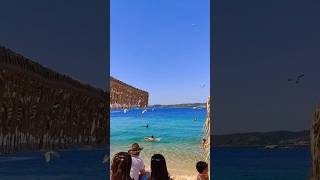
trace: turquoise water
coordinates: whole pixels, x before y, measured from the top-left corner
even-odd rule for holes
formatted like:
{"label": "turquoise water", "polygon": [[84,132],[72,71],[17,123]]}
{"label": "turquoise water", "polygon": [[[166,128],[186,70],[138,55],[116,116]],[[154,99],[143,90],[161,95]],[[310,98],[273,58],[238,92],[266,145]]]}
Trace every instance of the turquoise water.
{"label": "turquoise water", "polygon": [[[191,108],[158,108],[154,109],[148,108],[146,113],[142,113],[143,109],[131,109],[126,113],[122,110],[114,110],[111,112],[110,125],[110,145],[111,156],[120,151],[127,151],[132,143],[138,142],[144,149],[141,154],[148,168],[149,163],[151,156],[155,153],[160,153],[164,155],[167,161],[170,170],[176,174],[195,174],[195,163],[199,160],[203,160],[201,146],[202,134],[202,130],[206,116],[206,108],[200,108],[195,109]],[[146,142],[144,138],[152,135],[160,139],[160,142]],[[148,124],[150,128],[142,127],[147,124]],[[193,121],[196,117],[197,121]],[[190,168],[194,171],[190,172]]]}
{"label": "turquoise water", "polygon": [[213,179],[222,180],[309,180],[309,176],[311,171],[310,164],[310,149],[306,147],[302,148],[285,149],[277,149],[269,150],[261,148],[212,148],[211,157],[212,171],[211,169]]}

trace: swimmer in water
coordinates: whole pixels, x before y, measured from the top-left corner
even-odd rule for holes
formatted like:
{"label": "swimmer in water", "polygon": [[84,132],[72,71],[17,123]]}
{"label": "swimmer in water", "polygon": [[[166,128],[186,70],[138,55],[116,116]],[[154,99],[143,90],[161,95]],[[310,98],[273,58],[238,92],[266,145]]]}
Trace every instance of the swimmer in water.
{"label": "swimmer in water", "polygon": [[144,127],[148,128],[149,127],[148,123],[147,125],[143,126]]}

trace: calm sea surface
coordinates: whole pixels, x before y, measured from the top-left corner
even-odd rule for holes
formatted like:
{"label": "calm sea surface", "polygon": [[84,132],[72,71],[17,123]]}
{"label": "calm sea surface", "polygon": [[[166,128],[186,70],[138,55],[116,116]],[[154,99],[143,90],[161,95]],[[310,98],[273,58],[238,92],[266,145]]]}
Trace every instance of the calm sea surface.
{"label": "calm sea surface", "polygon": [[215,148],[211,153],[213,168],[213,179],[220,180],[305,180],[309,179],[310,169],[310,153],[309,148],[280,149],[270,150],[259,148]]}
{"label": "calm sea surface", "polygon": [[44,160],[43,152],[25,153],[21,153],[10,155],[0,155],[0,179],[3,180],[73,180],[105,180],[107,177],[107,165],[102,163],[104,157],[106,153],[106,149],[92,149],[88,150],[68,150],[59,152],[60,157],[49,163]]}

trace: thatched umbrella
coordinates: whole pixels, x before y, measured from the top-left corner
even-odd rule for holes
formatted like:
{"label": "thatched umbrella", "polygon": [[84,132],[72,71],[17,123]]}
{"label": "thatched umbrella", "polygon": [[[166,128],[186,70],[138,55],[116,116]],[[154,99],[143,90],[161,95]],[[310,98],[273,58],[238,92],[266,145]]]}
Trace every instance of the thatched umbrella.
{"label": "thatched umbrella", "polygon": [[210,97],[209,95],[207,102],[207,116],[206,120],[204,124],[203,131],[203,141],[202,146],[204,150],[206,159],[209,160],[210,158],[210,124],[211,126],[210,121],[211,121],[210,116],[211,111],[210,110]]}

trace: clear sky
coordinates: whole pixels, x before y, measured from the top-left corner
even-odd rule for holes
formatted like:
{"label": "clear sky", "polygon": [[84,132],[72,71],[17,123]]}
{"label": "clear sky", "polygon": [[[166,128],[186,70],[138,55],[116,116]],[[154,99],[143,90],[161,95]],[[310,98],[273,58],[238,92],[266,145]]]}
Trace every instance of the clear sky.
{"label": "clear sky", "polygon": [[106,89],[108,73],[107,70],[107,22],[107,0],[96,0],[92,1],[86,0],[29,0],[25,1],[17,0],[6,0],[1,2],[0,9],[0,20],[1,24],[0,37],[0,45],[8,48],[54,70],[68,75],[83,82],[88,83],[96,87]]}
{"label": "clear sky", "polygon": [[149,92],[149,104],[169,104],[182,103],[205,102],[209,94],[210,82],[210,9],[209,0],[111,0],[111,21],[110,25],[111,35],[111,62],[110,69],[111,75],[131,85]]}
{"label": "clear sky", "polygon": [[[320,75],[320,2],[311,0],[269,0],[265,1],[249,0],[215,0],[213,5],[214,21],[213,27],[214,65],[213,74],[214,88],[214,108],[216,112],[214,118],[214,133],[226,133],[256,131],[289,130],[305,130],[311,127],[312,114],[315,108],[316,104],[320,102],[320,85],[319,81]],[[287,81],[288,78],[293,78],[304,72],[304,77],[298,85]]]}

